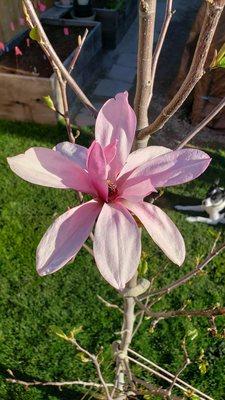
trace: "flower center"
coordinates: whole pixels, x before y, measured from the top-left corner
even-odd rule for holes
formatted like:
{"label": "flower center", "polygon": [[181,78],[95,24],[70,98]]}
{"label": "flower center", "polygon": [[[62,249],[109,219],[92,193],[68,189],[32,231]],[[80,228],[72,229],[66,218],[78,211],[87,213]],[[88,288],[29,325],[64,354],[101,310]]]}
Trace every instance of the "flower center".
{"label": "flower center", "polygon": [[114,200],[117,196],[118,194],[118,190],[116,185],[117,184],[109,180],[107,180],[108,188],[108,200],[110,201]]}

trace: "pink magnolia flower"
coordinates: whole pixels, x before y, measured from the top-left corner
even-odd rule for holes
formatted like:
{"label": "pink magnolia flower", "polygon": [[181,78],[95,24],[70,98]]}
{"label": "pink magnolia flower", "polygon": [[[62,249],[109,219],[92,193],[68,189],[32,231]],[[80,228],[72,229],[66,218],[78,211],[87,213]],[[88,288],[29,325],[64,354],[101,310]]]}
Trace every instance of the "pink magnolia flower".
{"label": "pink magnolia flower", "polygon": [[65,189],[72,189],[91,194],[93,199],[66,212],[54,221],[43,237],[37,249],[37,270],[40,275],[44,275],[54,273],[65,265],[77,254],[95,226],[93,249],[97,267],[104,278],[114,287],[119,290],[123,290],[127,282],[132,278],[136,271],[139,263],[141,251],[141,232],[133,216],[137,217],[145,227],[153,240],[174,263],[181,265],[185,257],[185,246],[182,236],[170,218],[157,206],[147,203],[143,199],[159,187],[171,186],[187,182],[199,176],[206,169],[210,162],[210,157],[200,150],[188,149],[173,151],[167,148],[159,146],[153,146],[138,150],[130,154],[136,127],[136,120],[135,113],[129,105],[127,93],[119,93],[115,98],[106,102],[99,113],[96,122],[95,140],[88,149],[79,145],[66,142],[60,143],[53,149],[38,147],[31,148],[23,154],[8,159],[8,163],[14,172],[26,181],[44,186]]}

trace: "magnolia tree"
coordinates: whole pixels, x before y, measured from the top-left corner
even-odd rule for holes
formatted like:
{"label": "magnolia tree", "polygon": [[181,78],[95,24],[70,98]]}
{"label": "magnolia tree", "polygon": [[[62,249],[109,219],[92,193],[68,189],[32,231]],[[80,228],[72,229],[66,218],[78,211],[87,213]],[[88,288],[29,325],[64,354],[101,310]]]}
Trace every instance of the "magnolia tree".
{"label": "magnolia tree", "polygon": [[[9,381],[27,386],[40,385],[50,385],[61,386],[71,384],[97,388],[106,400],[135,398],[144,391],[167,399],[184,399],[173,392],[176,386],[185,396],[202,399],[211,398],[180,379],[180,374],[190,362],[184,338],[182,346],[184,353],[184,363],[176,375],[172,374],[133,351],[130,347],[133,335],[138,331],[145,314],[153,319],[156,325],[158,320],[178,316],[190,317],[196,316],[209,318],[215,330],[215,317],[225,313],[225,308],[216,308],[200,310],[177,310],[153,312],[152,307],[163,295],[184,284],[194,277],[220,252],[225,248],[225,243],[218,248],[214,247],[206,259],[186,275],[157,291],[153,291],[150,281],[137,275],[141,256],[142,226],[146,229],[152,239],[173,263],[181,266],[185,259],[185,242],[178,229],[167,215],[153,203],[154,194],[159,188],[177,185],[193,180],[203,173],[210,163],[210,157],[201,150],[182,148],[225,106],[225,98],[221,101],[207,118],[192,131],[176,149],[148,145],[151,135],[161,129],[183,103],[204,73],[204,66],[213,36],[225,4],[225,0],[208,0],[201,32],[189,73],[176,95],[153,122],[149,124],[148,112],[153,90],[157,63],[172,15],[172,0],[167,1],[165,18],[156,48],[153,53],[154,24],[156,8],[156,0],[141,0],[139,6],[139,41],[136,91],[133,109],[128,102],[128,93],[118,93],[114,98],[107,101],[98,112],[70,75],[82,48],[87,33],[80,39],[69,70],[65,68],[54,51],[43,29],[30,0],[22,0],[26,20],[31,29],[31,37],[38,41],[52,65],[60,85],[64,110],[61,116],[65,121],[69,140],[58,144],[52,149],[38,147],[30,148],[23,154],[8,158],[8,162],[13,172],[23,179],[34,184],[61,189],[72,189],[78,192],[80,204],[64,213],[48,228],[37,249],[37,273],[42,276],[56,272],[74,259],[83,246],[94,257],[96,265],[104,279],[123,297],[124,308],[119,310],[123,315],[120,341],[113,342],[112,346],[115,363],[115,382],[105,382],[98,357],[82,347],[76,337],[77,329],[68,334],[58,333],[92,361],[96,369],[98,380],[91,382],[25,382],[10,378]],[[81,101],[96,118],[95,138],[89,149],[76,144],[70,120],[66,90],[68,84]],[[157,387],[135,376],[132,370],[132,362],[168,382],[168,389]],[[212,61],[213,69],[218,66],[224,56],[220,51]],[[99,296],[107,307],[119,307],[106,301]],[[89,194],[92,199],[85,202],[82,194]],[[92,241],[93,247],[85,243],[89,237]],[[56,109],[49,97],[47,104]]]}

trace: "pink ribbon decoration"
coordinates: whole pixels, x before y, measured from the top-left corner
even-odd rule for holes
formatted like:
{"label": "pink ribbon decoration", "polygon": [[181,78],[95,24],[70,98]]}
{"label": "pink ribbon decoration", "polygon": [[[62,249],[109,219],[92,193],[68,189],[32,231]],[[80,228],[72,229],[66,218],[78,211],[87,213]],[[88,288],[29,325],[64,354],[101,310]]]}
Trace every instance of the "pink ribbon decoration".
{"label": "pink ribbon decoration", "polygon": [[20,26],[24,26],[25,25],[25,21],[23,17],[21,17],[20,16],[19,21]]}
{"label": "pink ribbon decoration", "polygon": [[17,46],[15,46],[15,55],[18,56],[22,56],[23,54],[19,47]]}
{"label": "pink ribbon decoration", "polygon": [[15,25],[13,21],[11,21],[10,24],[10,29],[13,31],[15,31]]}
{"label": "pink ribbon decoration", "polygon": [[0,41],[0,50],[5,51],[5,47],[4,43]]}
{"label": "pink ribbon decoration", "polygon": [[44,12],[46,9],[47,8],[45,4],[40,1],[38,3],[38,8],[40,12]]}
{"label": "pink ribbon decoration", "polygon": [[64,30],[64,35],[67,36],[70,34],[69,29],[68,27],[64,27],[63,32]]}

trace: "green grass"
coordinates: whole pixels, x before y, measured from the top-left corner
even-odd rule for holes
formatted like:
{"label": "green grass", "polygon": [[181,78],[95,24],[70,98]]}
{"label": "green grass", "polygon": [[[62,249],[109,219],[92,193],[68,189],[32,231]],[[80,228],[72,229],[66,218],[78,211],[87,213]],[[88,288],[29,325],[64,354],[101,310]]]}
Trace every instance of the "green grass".
{"label": "green grass", "polygon": [[[27,124],[0,122],[0,150],[1,184],[0,207],[1,212],[0,233],[0,360],[1,381],[0,386],[0,400],[60,400],[79,399],[81,394],[76,387],[65,388],[61,391],[53,388],[31,388],[27,390],[20,386],[6,383],[7,369],[11,369],[17,378],[28,380],[54,380],[95,379],[95,372],[91,365],[83,363],[70,345],[55,337],[50,328],[53,324],[68,332],[75,326],[83,325],[84,331],[79,337],[82,344],[91,351],[98,352],[103,345],[102,357],[102,368],[107,379],[111,378],[113,366],[110,362],[110,343],[119,337],[114,333],[119,331],[121,326],[121,315],[115,310],[106,309],[95,297],[98,293],[108,300],[121,304],[121,300],[112,288],[105,283],[98,272],[89,254],[84,250],[80,251],[74,263],[67,266],[54,275],[42,278],[38,277],[35,270],[35,250],[42,236],[55,217],[65,211],[68,205],[72,206],[76,204],[75,193],[34,186],[21,180],[10,171],[5,158],[17,154],[32,146],[44,146],[49,147],[66,138],[62,128],[43,127]],[[198,329],[198,336],[193,342],[189,341],[188,346],[192,363],[181,377],[211,395],[216,400],[220,400],[225,397],[225,340],[211,337],[207,329],[210,323],[205,319],[180,319],[160,322],[154,333],[149,332],[150,321],[146,320],[134,341],[133,348],[173,372],[182,364],[181,339],[192,329]],[[223,177],[225,172],[225,151],[208,150],[213,158],[211,166],[207,172],[196,181],[186,185],[168,189],[160,204],[176,223],[185,238],[188,254],[184,266],[180,269],[168,261],[157,247],[153,245],[148,235],[144,234],[144,249],[148,252],[149,270],[149,277],[156,275],[159,268],[165,267],[165,271],[155,280],[155,288],[165,285],[193,268],[197,257],[206,256],[218,232],[222,232],[220,242],[224,239],[224,226],[210,227],[200,224],[188,224],[185,220],[185,215],[172,210],[172,204],[188,204],[203,197],[213,179],[219,176]],[[224,306],[225,288],[225,274],[224,255],[220,254],[206,269],[206,273],[193,280],[186,286],[175,290],[155,306],[155,310],[179,308],[188,301],[190,308],[204,308],[213,306],[219,303]],[[209,365],[205,376],[200,373],[198,359],[203,348]],[[224,318],[218,318],[218,328],[221,333],[224,326]],[[135,370],[143,376],[143,371]],[[84,138],[86,144],[89,138]]]}

